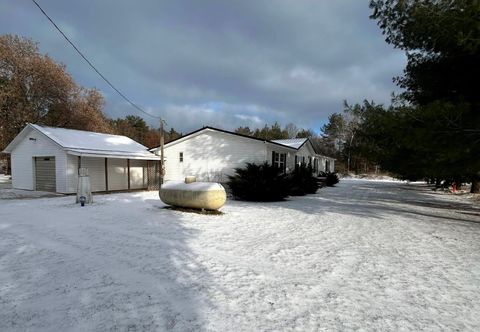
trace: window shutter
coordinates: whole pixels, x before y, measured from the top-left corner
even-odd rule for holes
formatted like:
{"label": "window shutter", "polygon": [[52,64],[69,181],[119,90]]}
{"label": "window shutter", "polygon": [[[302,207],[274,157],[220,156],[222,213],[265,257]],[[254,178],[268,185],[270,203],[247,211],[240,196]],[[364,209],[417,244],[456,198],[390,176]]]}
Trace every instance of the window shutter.
{"label": "window shutter", "polygon": [[283,161],[283,171],[285,174],[286,170],[286,155],[285,153],[282,155],[283,159],[282,157]]}
{"label": "window shutter", "polygon": [[276,152],[272,151],[272,166],[276,165],[275,164],[275,153]]}
{"label": "window shutter", "polygon": [[299,168],[298,167],[298,157],[299,156],[295,155],[295,169]]}

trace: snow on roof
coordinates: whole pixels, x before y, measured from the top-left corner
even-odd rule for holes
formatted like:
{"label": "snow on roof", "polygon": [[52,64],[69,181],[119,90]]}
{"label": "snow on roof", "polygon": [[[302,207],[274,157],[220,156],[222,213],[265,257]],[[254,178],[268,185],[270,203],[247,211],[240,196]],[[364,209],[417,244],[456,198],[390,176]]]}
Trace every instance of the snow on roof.
{"label": "snow on roof", "polygon": [[290,147],[292,147],[296,149],[300,148],[308,139],[309,138],[295,138],[293,139],[288,139],[272,140],[272,142],[273,142]]}
{"label": "snow on roof", "polygon": [[125,136],[107,134],[78,130],[52,127],[42,126],[34,124],[28,124],[50,138],[63,148],[69,152],[76,155],[90,155],[101,156],[106,155],[121,158],[138,158],[157,159],[156,156],[149,152],[147,147]]}

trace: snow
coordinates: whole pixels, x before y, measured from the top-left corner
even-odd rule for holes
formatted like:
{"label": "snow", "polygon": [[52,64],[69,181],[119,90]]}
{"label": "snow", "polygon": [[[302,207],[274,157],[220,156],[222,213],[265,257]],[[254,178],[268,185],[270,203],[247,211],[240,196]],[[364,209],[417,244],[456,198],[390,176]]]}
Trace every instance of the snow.
{"label": "snow", "polygon": [[45,198],[30,200],[0,200],[0,331],[130,330],[135,331],[165,330],[182,331],[250,331],[375,330],[386,331],[409,330],[451,330],[480,331],[480,208],[472,202],[457,196],[436,193],[421,184],[343,180],[337,187],[321,189],[317,194],[275,203],[250,203],[230,201],[222,208],[223,215],[200,215],[164,209],[155,191],[96,196],[94,204],[83,208],[74,204],[75,197]]}
{"label": "snow", "polygon": [[355,175],[357,174],[349,173],[351,174],[341,176],[341,179],[352,180],[371,180],[375,181],[392,182],[409,182],[407,181],[401,180],[388,175],[378,174],[361,174]]}
{"label": "snow", "polygon": [[11,180],[11,176],[3,174],[0,174],[0,189],[7,189],[11,188],[12,181]]}
{"label": "snow", "polygon": [[308,139],[309,138],[297,138],[293,139],[288,139],[272,140],[272,142],[276,143],[290,147],[297,149],[301,147]]}
{"label": "snow", "polygon": [[43,133],[65,149],[75,154],[81,155],[88,154],[99,156],[106,154],[116,157],[125,157],[138,158],[145,157],[149,159],[156,159],[155,155],[149,152],[147,148],[139,143],[125,136],[106,134],[94,132],[52,127],[42,126],[34,124],[29,124],[30,126]]}
{"label": "snow", "polygon": [[50,197],[59,196],[63,196],[63,195],[50,192],[38,191],[27,190],[19,189],[13,189],[11,188],[3,189],[2,190],[0,186],[0,199],[18,199],[33,198]]}
{"label": "snow", "polygon": [[212,191],[225,190],[221,184],[212,182],[198,182],[186,183],[182,181],[168,181],[162,185],[162,189],[173,190],[197,191]]}

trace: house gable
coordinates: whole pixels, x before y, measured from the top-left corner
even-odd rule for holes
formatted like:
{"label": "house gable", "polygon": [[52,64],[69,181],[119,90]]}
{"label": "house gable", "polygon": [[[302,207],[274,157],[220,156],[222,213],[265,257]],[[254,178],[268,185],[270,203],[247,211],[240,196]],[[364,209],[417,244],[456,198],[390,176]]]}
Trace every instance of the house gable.
{"label": "house gable", "polygon": [[181,180],[187,175],[192,175],[197,176],[198,180],[223,182],[227,180],[227,176],[233,174],[235,168],[242,167],[248,162],[261,163],[266,161],[266,143],[261,140],[252,140],[247,137],[233,135],[220,131],[209,129],[203,129],[189,136],[185,139],[176,141],[175,144],[169,144],[165,146],[166,175],[166,180]]}
{"label": "house gable", "polygon": [[[192,137],[196,136],[205,131],[214,131],[237,137],[241,137],[249,140],[253,140],[261,142],[268,142],[268,143],[280,146],[291,149],[295,149],[295,148],[287,146],[283,144],[278,143],[274,141],[268,140],[241,134],[221,129],[208,126],[204,127],[189,133],[183,136],[173,140],[165,144],[165,148],[191,138]],[[160,149],[160,147],[150,149],[150,151],[156,151]]]}

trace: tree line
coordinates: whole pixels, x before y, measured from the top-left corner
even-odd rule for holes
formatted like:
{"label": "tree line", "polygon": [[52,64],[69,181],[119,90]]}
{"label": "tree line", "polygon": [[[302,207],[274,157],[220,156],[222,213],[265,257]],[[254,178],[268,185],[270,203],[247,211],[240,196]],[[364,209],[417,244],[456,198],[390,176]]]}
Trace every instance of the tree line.
{"label": "tree line", "polygon": [[[350,154],[378,164],[385,170],[389,171],[404,179],[417,180],[423,179],[440,184],[472,182],[471,192],[480,192],[480,28],[480,2],[465,0],[375,0],[370,2],[372,12],[371,18],[376,20],[388,43],[406,52],[407,63],[403,75],[393,79],[403,90],[401,94],[393,96],[391,105],[386,106],[367,101],[352,105],[346,104],[344,114],[354,119],[355,138],[351,134]],[[331,119],[332,127],[337,119]]]}

